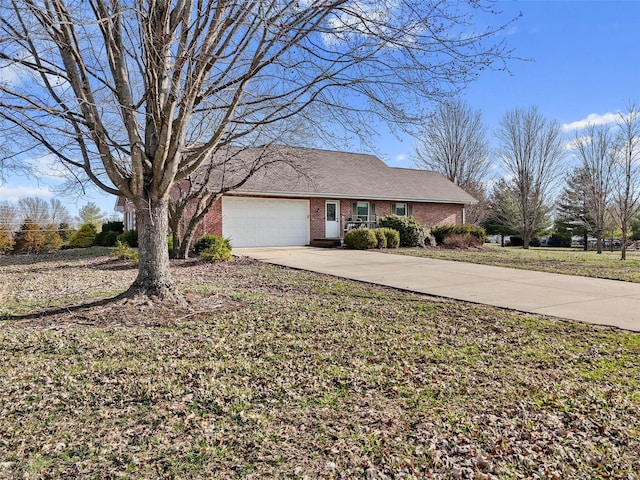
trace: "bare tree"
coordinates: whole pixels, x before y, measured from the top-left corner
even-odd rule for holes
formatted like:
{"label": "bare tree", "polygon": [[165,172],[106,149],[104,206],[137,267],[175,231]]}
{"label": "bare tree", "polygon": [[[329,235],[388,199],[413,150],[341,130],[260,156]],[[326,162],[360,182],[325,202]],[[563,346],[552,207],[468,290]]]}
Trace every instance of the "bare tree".
{"label": "bare tree", "polygon": [[68,209],[64,205],[58,198],[51,198],[49,201],[49,217],[50,223],[57,225],[64,223],[68,224],[72,222],[72,217]]}
{"label": "bare tree", "polygon": [[598,125],[588,124],[583,131],[576,132],[573,144],[575,153],[581,164],[585,182],[584,186],[586,195],[585,204],[594,223],[598,254],[602,253],[603,238],[607,217],[607,213],[610,207],[611,196],[614,168],[614,137],[608,125]]}
{"label": "bare tree", "polygon": [[621,254],[621,260],[626,260],[626,254],[629,229],[631,220],[638,210],[640,205],[640,111],[636,105],[632,103],[627,106],[627,111],[619,114],[616,124],[618,129],[618,150],[615,157],[615,166],[616,172],[613,193],[613,216],[617,225],[622,229]]}
{"label": "bare tree", "polygon": [[11,231],[16,230],[19,226],[19,217],[17,209],[15,205],[12,202],[4,200],[6,201],[0,201],[0,225],[4,225]]}
{"label": "bare tree", "polygon": [[80,180],[87,178],[107,192],[125,197],[135,205],[139,240],[139,273],[128,293],[179,300],[170,272],[166,242],[169,197],[173,187],[197,171],[220,149],[255,135],[264,127],[295,118],[316,124],[318,131],[336,132],[345,129],[365,136],[376,131],[375,118],[403,126],[420,121],[423,102],[444,97],[488,67],[503,68],[507,53],[503,44],[492,39],[507,25],[478,29],[473,26],[474,13],[494,14],[491,1],[444,2],[437,0],[204,1],[184,0],[7,0],[0,3],[0,61],[20,71],[20,81],[0,86],[0,116],[13,134],[31,138],[35,150],[54,155]]}
{"label": "bare tree", "polygon": [[546,119],[534,106],[526,110],[519,108],[506,113],[501,122],[497,135],[499,142],[499,155],[502,160],[517,194],[517,201],[520,223],[519,230],[522,236],[525,249],[529,248],[529,243],[534,233],[539,227],[544,212],[549,209],[549,199],[560,177],[562,163],[564,142],[560,126],[557,122]]}
{"label": "bare tree", "polygon": [[439,172],[455,184],[459,186],[479,200],[478,204],[467,208],[467,223],[479,223],[486,217],[487,209],[485,195],[487,177],[490,164],[486,128],[483,124],[480,111],[474,110],[465,102],[459,99],[439,103],[430,117],[418,141],[414,151],[414,162],[417,167]]}
{"label": "bare tree", "polygon": [[21,221],[24,222],[26,218],[29,218],[31,222],[41,227],[50,223],[50,216],[49,203],[44,199],[37,197],[27,197],[18,199],[18,207],[21,217]]}
{"label": "bare tree", "polygon": [[504,179],[500,179],[493,186],[488,197],[488,214],[482,224],[488,235],[501,235],[501,246],[505,247],[504,238],[507,235],[516,235],[520,230],[521,223],[519,215],[518,200],[518,195],[514,185],[508,182]]}

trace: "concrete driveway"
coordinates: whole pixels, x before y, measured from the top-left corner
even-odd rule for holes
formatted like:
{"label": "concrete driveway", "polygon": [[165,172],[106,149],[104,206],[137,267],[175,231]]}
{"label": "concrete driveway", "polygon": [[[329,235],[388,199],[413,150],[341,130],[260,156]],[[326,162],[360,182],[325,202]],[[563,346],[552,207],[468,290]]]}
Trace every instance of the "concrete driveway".
{"label": "concrete driveway", "polygon": [[612,326],[634,331],[640,331],[640,285],[625,282],[521,270],[499,267],[412,257],[375,252],[305,247],[234,248],[234,254],[247,256],[264,262],[432,295],[513,309],[519,311],[558,317],[596,324]]}

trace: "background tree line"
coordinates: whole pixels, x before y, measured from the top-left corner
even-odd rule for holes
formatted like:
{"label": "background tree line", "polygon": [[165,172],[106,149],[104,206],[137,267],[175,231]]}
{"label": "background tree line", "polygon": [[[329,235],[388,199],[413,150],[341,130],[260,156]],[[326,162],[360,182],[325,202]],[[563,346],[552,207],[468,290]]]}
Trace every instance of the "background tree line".
{"label": "background tree line", "polygon": [[[512,235],[520,237],[524,248],[528,248],[533,239],[545,232],[555,232],[557,243],[563,243],[573,235],[582,235],[585,246],[589,237],[595,237],[598,254],[602,252],[605,234],[619,231],[622,256],[624,260],[632,227],[640,205],[640,166],[638,162],[640,134],[639,110],[635,104],[629,103],[613,124],[587,124],[568,138],[559,122],[547,118],[535,107],[513,109],[504,115],[495,134],[495,149],[490,149],[488,135],[479,111],[475,111],[464,101],[455,99],[440,104],[433,112],[415,148],[414,160],[417,167],[435,170],[476,197],[479,203],[468,209],[467,222],[483,225],[489,234]],[[502,174],[491,176],[492,159]]]}
{"label": "background tree line", "polygon": [[[24,197],[15,202],[5,201],[0,201],[0,254],[9,253],[41,253],[53,251],[65,247],[74,248],[106,243],[100,236],[103,229],[110,230],[115,229],[122,234],[121,222],[113,221],[104,223],[107,217],[94,202],[90,202],[79,209],[77,217],[73,217],[59,199],[52,198],[48,201],[38,197]],[[103,236],[109,236],[106,231]]]}

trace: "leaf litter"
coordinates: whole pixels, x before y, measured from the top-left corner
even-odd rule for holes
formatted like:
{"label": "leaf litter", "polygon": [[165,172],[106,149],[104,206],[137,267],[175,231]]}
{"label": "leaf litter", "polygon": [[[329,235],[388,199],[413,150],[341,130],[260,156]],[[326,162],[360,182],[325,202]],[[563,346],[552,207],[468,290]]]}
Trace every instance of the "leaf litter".
{"label": "leaf litter", "polygon": [[54,256],[1,258],[0,308],[8,319],[0,320],[0,478],[434,478],[438,479],[597,478],[637,479],[640,471],[640,336],[634,333],[428,297],[268,265],[241,258],[221,265],[179,260],[172,264],[174,275],[191,308],[120,301],[74,309],[82,302],[96,303],[126,290],[136,271],[96,250],[93,254],[68,252]]}

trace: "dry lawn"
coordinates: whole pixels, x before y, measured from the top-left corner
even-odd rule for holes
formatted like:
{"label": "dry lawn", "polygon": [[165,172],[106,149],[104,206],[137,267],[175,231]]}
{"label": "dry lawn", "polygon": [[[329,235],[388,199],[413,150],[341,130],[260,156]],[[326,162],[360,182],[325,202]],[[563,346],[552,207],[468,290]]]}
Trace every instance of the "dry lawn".
{"label": "dry lawn", "polygon": [[[640,336],[636,334],[421,296],[238,259],[222,265],[177,261],[172,268],[193,309],[181,310],[135,302],[99,303],[125,289],[136,271],[93,250],[36,257],[0,257],[0,324],[0,478],[176,478],[329,478],[554,479],[640,478]],[[94,301],[93,307],[72,308],[85,301]]]}
{"label": "dry lawn", "polygon": [[539,247],[526,250],[518,247],[501,247],[494,245],[486,244],[482,249],[446,249],[437,247],[429,248],[404,248],[385,251],[390,253],[455,261],[460,261],[480,264],[564,274],[626,281],[640,283],[640,251],[628,251],[626,261],[620,261],[620,251],[606,252],[598,254],[594,251],[585,251],[576,249]]}

